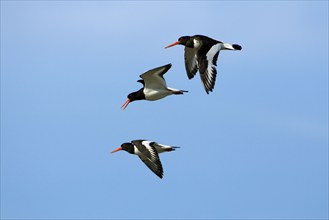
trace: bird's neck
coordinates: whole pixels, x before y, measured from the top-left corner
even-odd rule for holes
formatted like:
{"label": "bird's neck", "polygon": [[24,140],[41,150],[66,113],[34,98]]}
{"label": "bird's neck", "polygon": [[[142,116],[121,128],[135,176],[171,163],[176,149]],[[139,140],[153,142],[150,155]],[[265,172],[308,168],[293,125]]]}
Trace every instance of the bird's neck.
{"label": "bird's neck", "polygon": [[143,91],[144,89],[145,88],[141,88],[141,89],[131,94],[132,96],[131,101],[139,100],[143,100],[145,99],[145,95]]}
{"label": "bird's neck", "polygon": [[134,145],[130,143],[126,143],[125,145],[125,149],[123,150],[125,150],[129,153],[131,154],[135,154],[135,149]]}

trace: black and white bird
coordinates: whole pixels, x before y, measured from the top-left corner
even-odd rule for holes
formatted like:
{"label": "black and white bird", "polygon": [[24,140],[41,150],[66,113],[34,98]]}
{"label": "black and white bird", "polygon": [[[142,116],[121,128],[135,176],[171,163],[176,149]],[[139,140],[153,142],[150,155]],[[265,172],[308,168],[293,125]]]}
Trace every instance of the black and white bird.
{"label": "black and white bird", "polygon": [[153,101],[164,98],[165,97],[169,95],[178,95],[182,94],[187,91],[183,90],[179,90],[171,88],[168,88],[165,80],[163,76],[171,67],[171,63],[163,66],[152,69],[140,75],[142,79],[137,81],[143,84],[143,88],[135,92],[129,94],[127,97],[128,98],[121,108],[124,110],[128,105],[131,102],[138,100],[146,100]]}
{"label": "black and white bird", "polygon": [[217,64],[218,55],[221,50],[241,50],[242,48],[240,45],[236,44],[223,43],[223,42],[215,40],[206,36],[200,35],[196,35],[192,36],[184,36],[180,37],[177,41],[164,48],[168,48],[179,44],[185,46],[185,52],[184,56],[185,60],[185,66],[188,78],[191,79],[195,76],[196,73],[199,69],[201,79],[205,89],[208,94],[213,91],[215,84],[217,72],[216,68]]}
{"label": "black and white bird", "polygon": [[142,140],[134,140],[129,143],[124,143],[118,148],[117,149],[112,151],[111,153],[114,153],[121,150],[127,151],[128,153],[137,155],[145,164],[149,169],[155,173],[158,177],[163,178],[163,168],[159,157],[159,153],[172,151],[180,147],[176,147],[160,144],[152,141]]}

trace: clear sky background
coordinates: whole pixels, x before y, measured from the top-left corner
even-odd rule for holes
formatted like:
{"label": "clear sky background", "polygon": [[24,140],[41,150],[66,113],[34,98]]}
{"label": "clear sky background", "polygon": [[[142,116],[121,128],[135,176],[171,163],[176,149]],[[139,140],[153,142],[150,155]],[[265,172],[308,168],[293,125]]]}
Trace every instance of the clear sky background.
{"label": "clear sky background", "polygon": [[[1,1],[1,218],[46,219],[63,218],[88,219],[148,218],[259,219],[328,219],[328,1],[168,1],[164,2],[104,1]],[[163,49],[182,35],[202,34],[225,42],[242,44],[243,51],[222,51],[219,56],[217,82],[214,92],[207,96],[198,75],[189,81],[184,70],[183,46]],[[137,81],[142,72],[172,62],[172,67],[165,76],[169,87],[190,91],[182,96],[171,96],[155,102],[143,101],[131,103],[124,112],[120,108],[128,94],[142,87]],[[137,157],[122,151],[111,155],[110,151],[134,139],[145,139],[181,147],[178,151],[160,154],[164,170],[164,179],[159,179]]]}

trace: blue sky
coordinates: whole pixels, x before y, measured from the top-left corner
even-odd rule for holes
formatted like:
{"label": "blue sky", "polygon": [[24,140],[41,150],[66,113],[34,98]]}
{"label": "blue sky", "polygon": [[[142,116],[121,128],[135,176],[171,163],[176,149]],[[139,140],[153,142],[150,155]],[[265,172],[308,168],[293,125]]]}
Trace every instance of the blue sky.
{"label": "blue sky", "polygon": [[[1,1],[1,219],[99,218],[108,219],[184,218],[221,219],[328,219],[328,1],[169,1],[158,2],[110,1]],[[202,34],[225,42],[242,44],[243,51],[224,51],[219,54],[217,80],[214,92],[207,96],[198,76],[188,81],[184,67],[183,46],[163,49],[182,35]],[[182,96],[171,96],[156,102],[143,101],[131,103],[124,112],[120,108],[128,94],[139,89],[138,76],[145,71],[172,62],[172,67],[165,76],[169,87],[190,91]],[[164,179],[159,179],[137,158],[122,151],[112,155],[110,151],[134,139],[145,139],[182,147],[176,151],[160,155],[164,169]]]}

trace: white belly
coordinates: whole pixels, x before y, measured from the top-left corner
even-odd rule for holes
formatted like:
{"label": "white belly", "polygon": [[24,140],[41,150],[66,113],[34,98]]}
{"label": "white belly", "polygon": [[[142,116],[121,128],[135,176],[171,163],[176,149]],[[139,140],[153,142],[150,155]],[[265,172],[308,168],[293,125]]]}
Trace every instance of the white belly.
{"label": "white belly", "polygon": [[148,89],[144,89],[144,92],[146,100],[154,101],[160,99],[161,99],[167,96],[172,94],[172,92],[168,90],[156,90]]}

